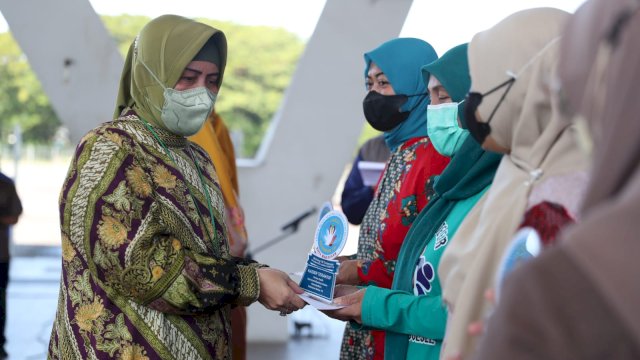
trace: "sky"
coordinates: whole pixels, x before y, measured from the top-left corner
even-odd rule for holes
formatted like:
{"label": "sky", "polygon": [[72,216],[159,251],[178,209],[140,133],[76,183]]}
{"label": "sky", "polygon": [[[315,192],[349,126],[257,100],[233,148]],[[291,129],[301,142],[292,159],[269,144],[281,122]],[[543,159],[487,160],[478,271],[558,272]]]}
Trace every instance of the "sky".
{"label": "sky", "polygon": [[[155,17],[163,14],[172,13],[190,17],[202,17],[239,23],[249,25],[262,25],[282,27],[296,34],[303,39],[308,39],[311,35],[324,6],[326,0],[161,0],[88,0],[98,14],[109,15],[129,14]],[[421,38],[432,44],[440,55],[453,46],[469,41],[475,33],[487,29],[510,14],[520,10],[535,7],[554,7],[573,13],[585,0],[414,0],[410,11],[400,36]],[[0,32],[7,30],[7,25],[0,13]]]}
{"label": "sky", "polygon": [[440,56],[449,49],[457,45],[470,41],[475,33],[488,29],[512,13],[529,8],[544,7],[553,7],[572,13],[586,0],[414,0],[412,6],[400,35],[404,37],[415,37],[420,38],[430,43]]}

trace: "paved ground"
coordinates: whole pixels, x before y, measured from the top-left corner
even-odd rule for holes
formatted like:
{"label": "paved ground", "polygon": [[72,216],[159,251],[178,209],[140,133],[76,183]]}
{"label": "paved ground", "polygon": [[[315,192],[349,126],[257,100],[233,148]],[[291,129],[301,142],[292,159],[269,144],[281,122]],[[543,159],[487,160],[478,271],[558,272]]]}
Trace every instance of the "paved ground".
{"label": "paved ground", "polygon": [[[34,360],[46,358],[46,351],[57,302],[60,272],[60,256],[56,256],[57,248],[39,249],[36,256],[34,249],[19,248],[18,253],[30,256],[15,256],[12,260],[8,295],[7,344],[6,349],[10,355],[10,360]],[[329,319],[312,308],[306,308],[290,317],[291,339],[286,343],[250,343],[248,349],[248,360],[268,359],[281,360],[292,360],[296,359],[321,360],[337,359],[344,325],[340,322]],[[297,337],[293,323],[295,321],[311,323],[311,329],[305,327]]]}
{"label": "paved ground", "polygon": [[[12,259],[8,292],[8,315],[6,332],[7,340],[6,348],[12,360],[26,360],[45,359],[52,323],[56,309],[61,266],[59,224],[57,203],[60,189],[68,167],[68,159],[46,162],[22,161],[16,174],[13,164],[5,159],[0,159],[0,166],[6,174],[12,177],[17,175],[17,187],[25,210],[18,224],[13,229]],[[264,359],[291,360],[295,359],[322,360],[337,359],[344,325],[342,322],[332,320],[309,307],[289,317],[292,339],[286,343],[250,343],[248,349],[248,360]],[[349,240],[344,253],[355,253],[357,244],[357,227],[353,227],[350,231]],[[312,327],[303,329],[302,336],[295,336],[293,321],[312,323]]]}
{"label": "paved ground", "polygon": [[51,256],[38,256],[36,257],[14,257],[11,264],[10,279],[8,290],[8,309],[6,333],[7,340],[6,349],[10,355],[9,359],[24,360],[46,359],[46,351],[57,302],[60,271],[60,258]]}

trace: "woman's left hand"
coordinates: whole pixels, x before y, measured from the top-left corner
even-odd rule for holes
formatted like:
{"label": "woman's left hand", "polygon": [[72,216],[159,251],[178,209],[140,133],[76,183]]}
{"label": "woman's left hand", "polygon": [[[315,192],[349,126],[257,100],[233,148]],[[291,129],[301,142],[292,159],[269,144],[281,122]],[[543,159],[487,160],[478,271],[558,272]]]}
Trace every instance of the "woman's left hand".
{"label": "woman's left hand", "polygon": [[336,284],[357,285],[360,281],[358,273],[358,265],[360,260],[345,260],[340,263],[339,271],[336,280]]}
{"label": "woman's left hand", "polygon": [[334,290],[334,299],[337,299],[343,297],[347,295],[350,295],[360,290],[361,288],[357,286],[349,285],[336,285],[335,289]]}
{"label": "woman's left hand", "polygon": [[[484,333],[486,324],[484,320],[479,320],[469,324],[466,329],[468,336],[475,338],[479,337]],[[484,299],[492,305],[490,306],[495,306],[496,302],[495,293],[493,289],[487,289],[484,294]],[[448,357],[444,360],[463,360],[463,356],[459,353]]]}
{"label": "woman's left hand", "polygon": [[334,299],[334,303],[338,305],[347,305],[346,307],[335,310],[327,310],[323,311],[327,316],[344,321],[355,321],[358,323],[362,323],[361,317],[362,303],[366,290],[366,287],[350,294]]}
{"label": "woman's left hand", "polygon": [[[480,320],[470,323],[467,328],[467,333],[472,337],[476,337],[480,336],[484,333],[486,325],[486,319],[484,320]],[[484,294],[484,298],[492,307],[496,305],[495,293],[493,289],[487,289]]]}

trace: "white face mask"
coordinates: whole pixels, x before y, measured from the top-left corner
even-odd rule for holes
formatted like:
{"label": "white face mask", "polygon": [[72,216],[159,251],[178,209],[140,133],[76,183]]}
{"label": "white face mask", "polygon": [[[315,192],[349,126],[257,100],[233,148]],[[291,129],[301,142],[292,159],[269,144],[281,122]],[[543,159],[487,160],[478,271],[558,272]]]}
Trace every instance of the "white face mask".
{"label": "white face mask", "polygon": [[468,136],[470,131],[461,128],[458,124],[458,107],[459,103],[454,102],[435,105],[429,105],[427,111],[427,127],[428,135],[435,149],[441,154],[448,157],[452,157],[460,148]]}
{"label": "white face mask", "polygon": [[204,87],[200,87],[181,91],[165,87],[163,84],[147,66],[145,63],[140,60],[144,67],[149,71],[152,76],[164,89],[164,103],[162,109],[156,107],[157,110],[161,111],[161,119],[164,125],[174,134],[187,137],[196,134],[201,128],[212,111],[217,97],[218,96]]}
{"label": "white face mask", "polygon": [[212,111],[216,100],[216,95],[204,87],[197,88],[180,91],[170,88],[165,88],[164,93],[165,102],[161,111],[161,120],[170,131],[178,135],[185,136],[190,136],[196,134],[201,128]]}

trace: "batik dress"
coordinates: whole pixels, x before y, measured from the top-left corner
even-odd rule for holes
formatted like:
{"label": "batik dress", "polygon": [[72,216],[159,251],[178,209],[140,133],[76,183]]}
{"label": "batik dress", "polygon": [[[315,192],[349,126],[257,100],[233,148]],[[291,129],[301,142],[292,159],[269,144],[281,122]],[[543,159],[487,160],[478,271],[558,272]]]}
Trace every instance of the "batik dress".
{"label": "batik dress", "polygon": [[132,111],[119,119],[102,125],[87,134],[78,145],[60,196],[62,251],[62,276],[57,312],[51,335],[48,359],[231,359],[229,313],[232,305],[247,305],[255,301],[259,294],[258,266],[228,256],[227,231],[224,225],[224,204],[211,161],[202,149],[184,139],[156,127],[157,139]]}
{"label": "batik dress", "polygon": [[[357,259],[362,261],[358,264],[358,273],[361,284],[390,288],[392,284],[395,263],[404,238],[413,222],[419,213],[428,203],[427,194],[431,184],[430,178],[441,173],[450,160],[436,152],[428,138],[420,137],[408,140],[393,152],[379,183],[374,198],[365,215],[360,229]],[[345,360],[364,359],[382,359],[384,355],[384,331],[357,329],[347,325],[343,339],[340,358]]]}

